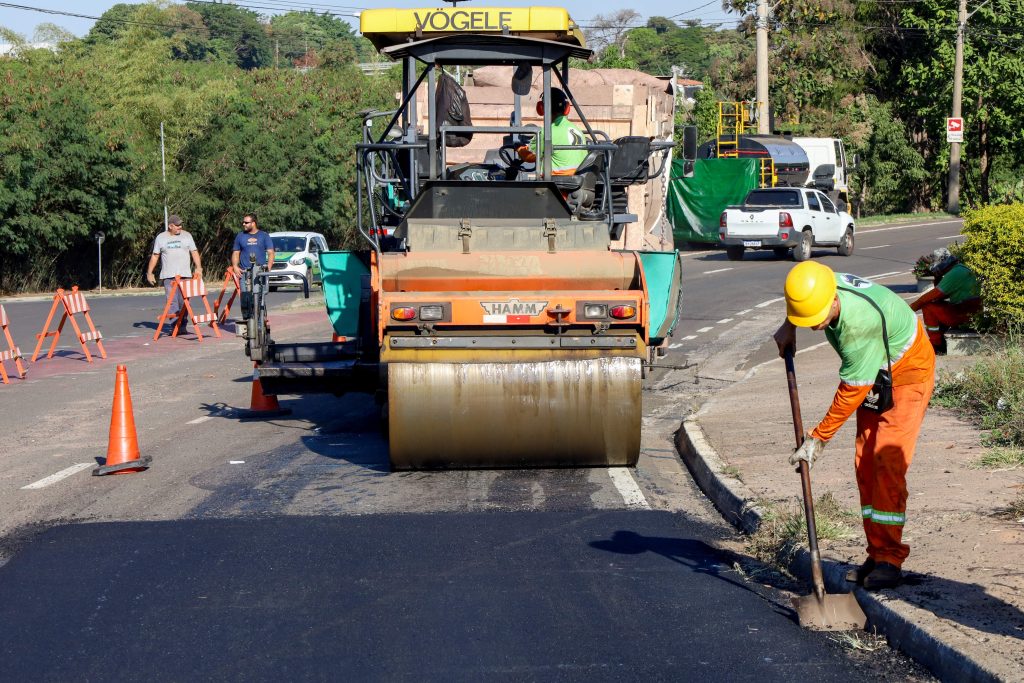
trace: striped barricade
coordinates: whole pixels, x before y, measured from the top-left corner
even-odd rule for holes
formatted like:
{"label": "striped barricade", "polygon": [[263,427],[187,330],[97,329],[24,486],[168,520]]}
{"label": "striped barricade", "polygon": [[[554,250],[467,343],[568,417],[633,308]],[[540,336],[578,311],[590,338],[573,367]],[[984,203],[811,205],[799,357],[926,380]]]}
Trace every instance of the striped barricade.
{"label": "striped barricade", "polygon": [[20,350],[14,343],[10,332],[8,328],[9,320],[3,305],[0,305],[0,328],[2,328],[8,348],[5,350],[0,350],[0,380],[5,384],[9,384],[9,378],[4,363],[8,361],[13,361],[17,369],[20,378],[24,379],[26,374],[22,362],[22,358]]}
{"label": "striped barricade", "polygon": [[[32,362],[36,362],[44,340],[48,337],[54,337],[46,358],[52,358],[60,335],[66,322],[70,322],[84,354],[88,362],[92,363],[92,355],[88,349],[87,342],[94,341],[103,359],[107,357],[102,342],[102,335],[96,328],[90,316],[90,307],[85,297],[84,293],[80,292],[77,286],[73,286],[70,292],[59,288],[56,292],[51,310],[41,333],[36,335],[38,342],[32,357]],[[50,325],[59,307],[63,307],[63,313],[59,324],[55,330],[50,330]],[[74,316],[82,313],[88,326],[88,331],[84,332],[79,326]]]}
{"label": "striped barricade", "polygon": [[[214,313],[217,314],[217,322],[222,325],[227,321],[231,306],[235,300],[240,290],[240,282],[238,276],[231,267],[226,269],[222,288],[213,306]],[[221,305],[227,291],[233,285],[234,288],[226,302],[222,310]]]}
{"label": "striped barricade", "polygon": [[[157,329],[153,337],[154,341],[158,339],[162,331],[164,325],[170,317],[169,312],[172,301],[178,292],[182,296],[183,304],[179,309],[174,320],[174,329],[170,336],[176,337],[186,313],[194,325],[197,337],[200,342],[204,339],[199,326],[205,323],[212,327],[216,336],[220,337],[216,314],[212,310],[206,296],[205,284],[201,277],[185,278],[175,276],[173,284],[169,292],[165,306],[157,325]],[[207,313],[200,315],[195,314],[190,302],[191,298],[201,298]]]}

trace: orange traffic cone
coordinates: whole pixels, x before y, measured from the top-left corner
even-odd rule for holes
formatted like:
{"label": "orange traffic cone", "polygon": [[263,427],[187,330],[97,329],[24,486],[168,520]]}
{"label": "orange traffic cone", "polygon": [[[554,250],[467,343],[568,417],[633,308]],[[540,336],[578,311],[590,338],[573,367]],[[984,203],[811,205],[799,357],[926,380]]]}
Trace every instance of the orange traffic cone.
{"label": "orange traffic cone", "polygon": [[263,392],[261,382],[256,372],[255,368],[258,368],[258,363],[254,363],[254,370],[252,385],[250,409],[239,411],[239,418],[262,418],[282,416],[291,414],[292,410],[280,407],[276,395],[267,395]]}
{"label": "orange traffic cone", "polygon": [[143,471],[149,467],[150,457],[140,457],[126,366],[118,365],[117,370],[108,445],[105,464],[93,470],[92,475],[120,474]]}

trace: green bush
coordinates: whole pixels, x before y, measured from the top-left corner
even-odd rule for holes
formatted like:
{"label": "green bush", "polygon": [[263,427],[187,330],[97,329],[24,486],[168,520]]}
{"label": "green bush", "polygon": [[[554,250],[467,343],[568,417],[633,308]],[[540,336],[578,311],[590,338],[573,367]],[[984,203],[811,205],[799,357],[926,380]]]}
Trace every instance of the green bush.
{"label": "green bush", "polygon": [[990,329],[1005,330],[1012,326],[1024,326],[1024,241],[1024,204],[1017,204],[983,207],[965,212],[963,233],[967,238],[957,251],[964,264],[980,276],[984,309],[979,321],[983,326]]}

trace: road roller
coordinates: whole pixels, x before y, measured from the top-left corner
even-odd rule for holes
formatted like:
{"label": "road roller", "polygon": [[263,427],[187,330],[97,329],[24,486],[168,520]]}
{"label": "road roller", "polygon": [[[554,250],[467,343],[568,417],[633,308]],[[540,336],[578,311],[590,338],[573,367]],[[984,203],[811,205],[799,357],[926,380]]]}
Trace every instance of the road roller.
{"label": "road roller", "polygon": [[[266,324],[265,294],[269,275],[253,265],[243,279],[241,334],[265,394],[366,392],[381,404],[393,469],[633,466],[641,449],[642,381],[666,350],[681,306],[681,262],[670,241],[645,239],[653,221],[638,219],[635,201],[658,204],[673,145],[671,125],[659,135],[612,136],[592,124],[572,91],[569,61],[591,57],[579,29],[564,10],[553,8],[453,8],[372,10],[362,11],[360,31],[384,56],[402,64],[402,87],[395,110],[363,112],[363,141],[356,145],[358,204],[353,221],[366,248],[321,253],[323,291],[334,337],[330,342],[275,343]],[[473,113],[460,80],[485,67],[508,77],[505,102]],[[553,128],[565,115],[578,130],[580,139],[553,139]],[[534,103],[550,102],[555,89],[565,94],[564,113]],[[575,169],[558,168],[564,151],[577,152]]]}

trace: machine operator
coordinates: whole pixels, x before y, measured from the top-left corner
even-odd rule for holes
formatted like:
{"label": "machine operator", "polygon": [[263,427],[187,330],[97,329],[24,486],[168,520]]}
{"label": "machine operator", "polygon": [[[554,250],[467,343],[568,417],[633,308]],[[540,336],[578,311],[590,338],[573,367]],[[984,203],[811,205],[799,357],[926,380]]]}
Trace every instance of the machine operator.
{"label": "machine operator", "polygon": [[[570,103],[566,95],[561,89],[551,88],[552,113],[552,142],[553,146],[566,145],[584,145],[587,141],[579,128],[568,119]],[[552,150],[552,174],[557,175],[572,175],[587,156],[587,150],[583,149]],[[539,133],[529,145],[523,145],[516,149],[519,158],[528,163],[536,163],[538,158],[543,154],[543,140]],[[544,99],[540,99],[536,106],[537,115],[543,117],[545,109]]]}

